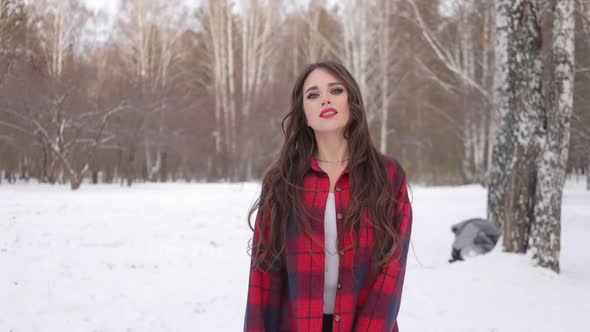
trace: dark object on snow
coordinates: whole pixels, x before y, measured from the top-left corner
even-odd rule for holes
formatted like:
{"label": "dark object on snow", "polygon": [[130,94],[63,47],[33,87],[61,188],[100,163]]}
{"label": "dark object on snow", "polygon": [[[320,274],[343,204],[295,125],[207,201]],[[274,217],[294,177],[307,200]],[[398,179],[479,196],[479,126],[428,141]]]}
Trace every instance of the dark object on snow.
{"label": "dark object on snow", "polygon": [[449,260],[450,263],[454,262],[458,260],[464,261],[462,260],[464,260],[461,255],[459,250],[453,248],[451,254],[452,258],[450,259]]}
{"label": "dark object on snow", "polygon": [[460,260],[464,260],[464,257],[484,254],[492,250],[497,242],[501,234],[500,230],[491,222],[485,219],[478,218],[474,218],[459,223],[452,226],[451,229],[455,235],[455,239],[452,246],[451,259],[448,259],[450,263]]}

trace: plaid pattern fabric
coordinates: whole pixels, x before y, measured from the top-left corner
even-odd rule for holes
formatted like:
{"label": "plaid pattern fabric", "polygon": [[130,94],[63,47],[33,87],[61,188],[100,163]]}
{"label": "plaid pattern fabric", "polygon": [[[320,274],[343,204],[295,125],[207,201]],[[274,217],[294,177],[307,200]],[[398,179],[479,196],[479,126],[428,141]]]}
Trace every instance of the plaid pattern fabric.
{"label": "plaid pattern fabric", "polygon": [[[338,233],[345,232],[342,242],[338,244],[340,259],[337,291],[334,310],[333,332],[362,331],[381,331],[398,332],[397,317],[399,311],[412,221],[412,209],[408,198],[405,173],[397,161],[384,156],[387,171],[394,184],[397,201],[393,222],[399,235],[399,245],[391,261],[376,274],[372,272],[370,255],[374,236],[367,214],[363,213],[354,238],[351,230],[345,230],[342,224],[344,214],[350,198],[349,183],[349,169],[345,169],[335,184],[335,195]],[[329,177],[318,165],[316,159],[312,157],[309,170],[304,177],[304,187],[303,202],[306,209],[311,214],[312,226],[317,242],[290,226],[286,244],[286,267],[280,271],[266,272],[251,267],[244,325],[245,332],[276,332],[280,331],[299,332],[322,332],[324,277],[324,236],[323,223],[326,203],[329,190]],[[263,216],[259,211],[256,221],[253,240],[255,244],[259,237],[257,225]],[[352,251],[353,241],[357,241]]]}

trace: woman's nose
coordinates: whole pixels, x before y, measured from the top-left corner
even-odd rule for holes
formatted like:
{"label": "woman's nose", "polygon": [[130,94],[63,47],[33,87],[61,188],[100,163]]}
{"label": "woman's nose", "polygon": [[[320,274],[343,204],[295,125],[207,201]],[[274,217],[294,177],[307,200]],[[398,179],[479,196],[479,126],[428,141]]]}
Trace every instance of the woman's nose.
{"label": "woman's nose", "polygon": [[331,103],[329,99],[330,98],[325,97],[322,102],[322,106],[329,104],[331,104]]}

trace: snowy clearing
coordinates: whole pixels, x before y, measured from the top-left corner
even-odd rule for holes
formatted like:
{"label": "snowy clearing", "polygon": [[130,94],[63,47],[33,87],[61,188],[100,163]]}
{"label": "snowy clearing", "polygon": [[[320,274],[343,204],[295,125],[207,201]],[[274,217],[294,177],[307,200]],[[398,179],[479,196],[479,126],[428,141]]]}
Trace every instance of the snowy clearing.
{"label": "snowy clearing", "polygon": [[[248,277],[249,259],[246,250],[251,233],[246,222],[247,210],[258,194],[259,184],[139,184],[129,188],[112,185],[83,185],[78,192],[71,192],[68,187],[31,184],[0,185],[0,331],[26,332],[31,331],[138,331],[239,331],[242,327]],[[569,182],[564,193],[561,268],[560,275],[532,266],[528,256],[502,253],[498,245],[492,254],[453,264],[447,264],[453,237],[449,227],[454,223],[472,217],[485,217],[485,190],[477,186],[435,188],[413,187],[414,227],[399,324],[402,332],[421,331],[585,331],[586,317],[590,310],[590,194],[581,182]]]}

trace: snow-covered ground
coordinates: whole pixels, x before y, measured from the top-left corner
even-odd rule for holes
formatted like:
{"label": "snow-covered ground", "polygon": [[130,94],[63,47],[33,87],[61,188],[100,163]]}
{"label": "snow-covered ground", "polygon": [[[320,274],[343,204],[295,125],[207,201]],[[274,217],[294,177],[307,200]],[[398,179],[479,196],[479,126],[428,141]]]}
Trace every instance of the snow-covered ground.
{"label": "snow-covered ground", "polygon": [[[246,221],[246,211],[258,194],[259,184],[141,184],[128,188],[115,185],[83,185],[78,192],[71,192],[68,187],[32,184],[0,185],[0,332],[57,331],[62,332],[89,331],[138,332],[157,331],[240,331],[242,326],[248,278],[249,258],[246,251],[251,234]],[[485,190],[476,186],[437,188],[413,187],[414,227],[399,324],[402,331],[503,331],[588,331],[587,317],[590,312],[590,195],[581,182],[567,184],[563,207],[561,275],[532,266],[527,256],[502,253],[499,248],[490,254],[455,264],[447,264],[453,235],[449,225],[467,218],[485,216]]]}

